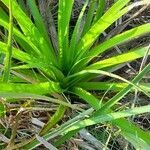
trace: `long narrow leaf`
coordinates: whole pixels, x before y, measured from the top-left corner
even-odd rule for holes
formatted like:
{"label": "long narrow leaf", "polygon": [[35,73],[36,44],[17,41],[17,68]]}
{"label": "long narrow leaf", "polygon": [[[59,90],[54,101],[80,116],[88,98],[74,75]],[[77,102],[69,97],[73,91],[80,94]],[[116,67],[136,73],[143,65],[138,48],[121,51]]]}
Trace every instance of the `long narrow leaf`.
{"label": "long narrow leaf", "polygon": [[121,9],[131,0],[120,0],[118,1],[103,15],[91,28],[84,36],[81,40],[79,44],[78,45],[77,49],[81,50],[77,53],[79,53],[83,54],[93,43],[101,33],[115,21],[124,14],[116,15],[120,9]]}
{"label": "long narrow leaf", "polygon": [[81,77],[86,75],[87,74],[100,74],[108,76],[113,78],[118,79],[127,83],[133,86],[144,93],[149,97],[150,97],[150,94],[146,91],[142,89],[134,83],[127,80],[126,79],[119,76],[115,74],[101,70],[84,70],[71,76],[65,79],[67,80],[66,83],[69,79],[70,80],[74,77],[79,78],[81,75]]}
{"label": "long narrow leaf", "polygon": [[105,0],[99,0],[99,4],[98,2],[99,5],[97,9],[96,14],[94,20],[94,24],[96,22],[102,17],[105,10],[105,2],[106,4]]}
{"label": "long narrow leaf", "polygon": [[74,0],[59,0],[59,4],[58,17],[58,33],[59,49],[59,55],[61,66],[62,66],[64,70],[65,69],[67,53],[67,50],[69,42],[69,24],[71,16],[72,7],[73,7]]}
{"label": "long narrow leaf", "polygon": [[6,93],[4,92],[15,93],[25,93],[40,94],[45,94],[58,92],[59,94],[61,91],[61,89],[58,83],[52,82],[45,82],[45,83],[29,84],[22,84],[16,83],[18,84],[12,83],[0,83],[0,93]]}
{"label": "long narrow leaf", "polygon": [[[82,82],[78,84],[78,86],[86,90],[98,90],[103,91],[104,89],[104,91],[108,89],[112,91],[116,91],[116,92],[121,90],[127,86],[129,84],[125,83],[121,82],[123,83],[112,82],[114,83],[104,82]],[[150,92],[150,83],[140,83],[139,85],[140,87],[148,92]],[[134,88],[132,88],[132,91],[134,91]]]}
{"label": "long narrow leaf", "polygon": [[[107,110],[113,106],[123,97],[129,92],[130,92],[130,91],[133,86],[134,85],[129,84],[131,85],[129,85],[123,89],[113,97],[107,102],[106,102],[102,108],[96,112],[96,115],[99,114],[103,113]],[[135,84],[139,82],[146,73],[150,72],[150,64],[148,64],[137,76],[133,79],[132,83]]]}
{"label": "long narrow leaf", "polygon": [[[143,5],[149,3],[148,1],[142,1],[138,2],[135,4],[130,5],[119,11],[117,12],[119,13],[115,12],[119,9],[115,7],[119,5],[119,7],[121,6],[120,10],[123,6],[124,6],[130,1],[128,0],[124,1],[120,0],[116,2],[112,8],[111,8],[96,22],[87,33],[81,40],[79,44],[78,45],[77,49],[81,50],[78,52],[78,56],[76,57],[78,57],[77,61],[80,60],[80,59],[83,55],[92,45],[99,35],[114,22],[119,18],[130,10],[137,6]],[[120,4],[121,3],[123,4]]]}
{"label": "long narrow leaf", "polygon": [[86,18],[84,27],[82,32],[82,36],[80,37],[83,37],[87,32],[90,28],[93,20],[95,8],[96,8],[97,1],[91,1],[90,4]]}
{"label": "long narrow leaf", "polygon": [[[95,63],[87,67],[87,69],[100,69],[108,67],[112,67],[112,66],[127,62],[143,57],[145,53],[145,51],[150,47],[146,46],[144,47],[143,47],[131,50],[131,51],[121,54],[117,56],[115,56],[111,58],[106,59]],[[150,52],[147,54],[150,55]]]}
{"label": "long narrow leaf", "polygon": [[48,133],[50,129],[55,125],[56,125],[57,122],[61,120],[66,110],[66,109],[67,108],[62,105],[60,105],[57,109],[55,113],[54,114],[44,126],[40,132],[40,135],[43,135],[47,133],[47,131]]}
{"label": "long narrow leaf", "polygon": [[4,67],[3,82],[6,82],[6,84],[9,80],[10,71],[11,67],[11,63],[12,51],[12,45],[13,31],[13,23],[12,8],[12,2],[13,1],[9,0],[9,18],[10,16],[9,23],[9,30],[8,41],[6,54]]}
{"label": "long narrow leaf", "polygon": [[64,130],[63,132],[65,133],[81,128],[93,125],[99,123],[103,123],[107,121],[112,121],[116,119],[127,117],[134,115],[140,114],[143,113],[149,113],[150,111],[150,105],[146,105],[146,106],[137,107],[132,109],[130,109],[123,111],[111,113],[100,115],[96,117],[92,117],[88,119],[86,119],[82,121],[80,121],[76,123],[72,126],[65,129]]}
{"label": "long narrow leaf", "polygon": [[[16,59],[21,60],[23,62],[30,62],[33,58],[29,55],[24,52],[19,50],[15,48],[12,48],[12,57]],[[7,44],[6,43],[0,42],[0,52],[4,53],[5,55],[7,53],[7,49],[5,48],[7,48]]]}
{"label": "long narrow leaf", "polygon": [[70,62],[71,64],[74,55],[75,53],[75,48],[79,39],[80,34],[81,30],[80,32],[81,24],[81,22],[83,18],[84,13],[88,4],[88,0],[87,0],[84,5],[81,11],[79,16],[75,27],[71,38],[70,47],[68,51],[69,64]]}
{"label": "long narrow leaf", "polygon": [[101,107],[101,104],[98,99],[88,92],[80,88],[74,88],[72,91],[73,93],[77,95],[84,100],[90,105],[92,105],[90,106],[97,110]]}
{"label": "long narrow leaf", "polygon": [[[49,97],[37,94],[25,93],[20,92],[22,93],[15,92],[17,93],[7,92],[0,92],[0,97],[7,98],[5,101],[9,103],[12,102],[16,102],[21,101],[27,99],[41,100],[49,102],[54,103],[68,107],[72,109],[73,109],[77,110],[82,111],[82,109],[78,107],[75,105],[75,106],[71,104],[58,99],[56,99]],[[51,94],[55,92],[53,90],[53,92]],[[60,92],[62,92],[61,90]]]}
{"label": "long narrow leaf", "polygon": [[[16,1],[13,1],[12,9],[13,11],[13,16],[17,21],[23,32],[28,38],[29,39],[42,51],[45,55],[44,54],[45,59],[49,62],[51,62],[55,63],[56,61],[55,57],[54,52],[50,46],[50,45],[41,34],[39,31],[32,22],[28,16],[27,18],[27,15],[22,11],[20,7]],[[2,2],[8,7],[8,0],[3,0]]]}
{"label": "long narrow leaf", "polygon": [[[13,27],[13,31],[14,37],[18,43],[22,46],[23,49],[29,53],[31,53],[37,56],[38,54],[38,56],[40,55],[40,51],[39,50],[35,45],[36,44],[32,43],[30,39],[26,38],[26,36],[21,33],[16,27]],[[0,7],[0,25],[4,27],[4,28],[8,30],[9,26],[8,16]]]}
{"label": "long narrow leaf", "polygon": [[92,58],[103,52],[112,47],[116,45],[127,41],[142,35],[150,32],[150,23],[148,23],[143,25],[142,25],[129,30],[122,33],[104,42],[98,46],[97,46],[90,51],[87,57]]}
{"label": "long narrow leaf", "polygon": [[45,38],[49,43],[51,46],[52,49],[52,46],[49,39],[46,29],[46,28],[43,21],[42,16],[41,16],[39,11],[35,2],[35,0],[27,0],[27,2],[30,8],[31,13],[34,18],[35,23],[40,32],[43,36],[44,38],[45,36]]}

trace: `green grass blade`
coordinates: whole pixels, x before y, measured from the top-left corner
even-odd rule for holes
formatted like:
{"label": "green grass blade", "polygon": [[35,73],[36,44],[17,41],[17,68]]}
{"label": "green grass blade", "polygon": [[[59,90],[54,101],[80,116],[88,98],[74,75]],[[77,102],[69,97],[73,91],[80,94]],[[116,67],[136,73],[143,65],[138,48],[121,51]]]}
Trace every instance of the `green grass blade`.
{"label": "green grass blade", "polygon": [[42,135],[47,134],[45,133],[49,132],[49,131],[55,124],[56,126],[56,122],[57,124],[62,118],[63,117],[66,110],[66,109],[67,108],[62,105],[60,105],[57,109],[53,116],[49,119],[49,120],[43,127],[39,134]]}
{"label": "green grass blade", "polygon": [[142,25],[134,28],[130,30],[124,32],[106,41],[92,49],[91,50],[87,56],[88,57],[92,59],[94,57],[105,51],[110,48],[114,46],[122,43],[137,37],[143,35],[147,33],[150,33],[150,23],[148,23],[143,25]]}
{"label": "green grass blade", "polygon": [[95,117],[91,117],[82,121],[80,121],[76,123],[72,126],[65,129],[64,130],[62,133],[67,133],[74,130],[81,128],[82,128],[93,125],[100,123],[103,123],[107,121],[111,121],[121,118],[129,117],[129,116],[145,113],[149,113],[150,111],[150,105],[145,105],[147,106],[135,107],[135,108],[122,111],[118,112],[109,113],[101,115],[99,115]]}
{"label": "green grass blade", "polygon": [[99,100],[91,94],[83,89],[79,88],[75,88],[72,90],[70,91],[77,95],[84,100],[92,107],[97,110],[100,108],[101,104]]}
{"label": "green grass blade", "polygon": [[[135,148],[140,148],[138,147],[145,149],[143,148],[148,148],[149,144],[150,146],[150,140],[149,142],[150,135],[149,133],[142,130],[135,125],[123,118],[115,120],[114,121],[113,119],[112,124],[118,127],[121,135],[125,137],[129,142],[133,144]],[[71,131],[64,135],[55,142],[54,144],[56,147],[61,145],[62,144],[67,140],[68,140],[74,135],[80,131],[78,130],[80,130],[82,129],[79,129]]]}
{"label": "green grass blade", "polygon": [[[54,52],[51,48],[50,45],[45,39],[34,24],[32,22],[28,16],[27,18],[27,16],[22,10],[16,1],[11,2],[13,3],[12,8],[13,12],[13,16],[16,20],[24,34],[27,38],[31,40],[32,44],[33,42],[41,52],[42,53],[44,53],[43,57],[44,57],[43,59],[48,62],[53,62],[55,64],[56,60]],[[3,0],[2,2],[8,7],[8,0]]]}
{"label": "green grass blade", "polygon": [[26,12],[27,12],[26,6],[24,0],[18,0],[18,3],[23,11]]}
{"label": "green grass blade", "polygon": [[[127,83],[123,83],[122,81],[122,83],[118,83],[114,82],[113,83],[105,82],[82,82],[77,85],[78,86],[86,90],[100,90],[100,91],[104,90],[104,91],[108,89],[111,91],[115,91],[116,92],[121,90],[127,86],[129,85]],[[145,91],[150,92],[150,83],[140,83],[139,86],[140,87],[145,90]],[[134,87],[133,86],[132,91],[134,91]]]}
{"label": "green grass blade", "polygon": [[48,82],[43,83],[29,84],[9,83],[0,83],[0,94],[7,92],[12,93],[27,93],[36,94],[40,94],[44,95],[42,94],[54,93],[58,92],[59,93],[62,91],[60,87],[59,83],[56,83],[51,81],[50,83],[50,81]]}
{"label": "green grass blade", "polygon": [[118,79],[125,82],[125,83],[129,83],[128,84],[133,86],[137,89],[141,91],[146,95],[149,97],[150,97],[150,94],[146,91],[141,88],[133,82],[131,82],[127,80],[124,78],[122,78],[122,77],[112,73],[101,70],[84,70],[80,72],[70,76],[64,80],[66,80],[66,82],[69,81],[71,82],[72,80],[74,83],[74,80],[80,78],[80,75],[82,77],[83,75],[83,77],[89,74],[89,75],[92,74],[96,74],[101,75],[99,74],[103,75],[108,76],[112,78]]}
{"label": "green grass blade", "polygon": [[[20,93],[4,92],[0,92],[0,96],[4,98],[8,98],[6,100],[6,102],[11,103],[9,102],[14,102],[23,101],[27,99],[41,100],[57,104],[65,106],[75,110],[82,111],[82,109],[76,106],[58,99],[56,99],[49,97],[41,95],[36,94],[24,93]],[[49,94],[53,94],[55,93],[51,93]],[[61,90],[60,92],[62,92]]]}
{"label": "green grass blade", "polygon": [[[75,53],[75,48],[78,42],[80,34],[81,30],[80,32],[81,22],[83,18],[84,13],[88,4],[88,1],[90,0],[86,0],[86,1],[81,11],[76,24],[74,28],[74,30],[71,38],[70,45],[68,52],[69,63],[71,63],[73,59],[73,57]],[[87,25],[87,22],[86,23]]]}
{"label": "green grass blade", "polygon": [[[12,57],[23,62],[29,63],[33,61],[35,59],[33,57],[24,52],[19,50],[20,49],[12,48]],[[0,42],[0,52],[4,53],[5,55],[7,53],[7,49],[5,48],[7,48],[7,44],[2,42]]]}
{"label": "green grass blade", "polygon": [[79,129],[69,132],[63,136],[61,137],[56,141],[55,140],[54,146],[59,147],[60,146],[67,141],[77,133],[78,133],[80,129]]}
{"label": "green grass blade", "polygon": [[39,61],[39,60],[35,58],[35,59],[33,58],[31,63],[31,60],[28,64],[22,65],[13,66],[12,69],[17,70],[24,69],[22,70],[36,68],[41,70],[42,71],[47,75],[48,75],[48,77],[54,80],[60,81],[60,82],[64,79],[64,75],[62,73],[58,68],[53,66],[54,65],[42,63],[38,63]]}
{"label": "green grass blade", "polygon": [[[120,119],[117,118],[125,117],[136,114],[141,112],[142,113],[140,108],[140,111],[138,111],[140,107],[137,108],[131,109],[124,111],[121,112],[111,113],[105,114],[105,115],[97,116],[97,121],[96,123],[94,118],[91,118],[94,120],[90,121],[90,125],[93,124],[101,123],[107,121],[108,118],[111,119],[112,123],[113,123],[122,129],[124,128],[124,130],[132,135],[135,135],[136,138],[137,136],[144,140],[148,143],[149,143],[149,139],[150,135],[138,128],[134,125],[125,119],[124,118]],[[76,122],[74,119],[70,120],[63,125],[61,126],[57,129],[56,130],[49,133],[44,136],[45,139],[48,140],[49,140],[59,135],[64,135],[65,137],[65,134],[72,132],[72,135],[76,133],[73,133],[74,130],[75,132],[89,125],[88,119],[83,120],[79,121],[79,119],[82,115],[82,118],[85,118],[85,114],[87,117],[87,113],[83,112],[76,117],[77,118]],[[28,144],[24,146],[24,148],[31,149],[32,149],[40,145],[38,141],[36,140],[35,140],[31,142],[33,143],[25,143]],[[142,107],[142,111],[146,110],[145,111],[145,112],[150,111],[148,107],[150,106],[146,106]],[[88,110],[86,110],[90,112],[90,114],[94,111]],[[101,120],[100,116],[102,116],[103,119]],[[114,118],[113,119],[114,115],[115,117],[115,121]],[[82,126],[82,127],[80,126],[81,124]],[[113,113],[113,115],[113,117],[112,116]],[[58,143],[59,145],[59,142]]]}
{"label": "green grass blade", "polygon": [[95,8],[96,8],[97,1],[91,1],[90,4],[86,18],[84,27],[82,32],[82,36],[80,37],[83,37],[87,32],[90,28],[93,20]]}
{"label": "green grass blade", "polygon": [[92,46],[94,42],[102,32],[106,29],[113,23],[123,15],[128,12],[128,11],[133,9],[135,7],[149,3],[146,1],[142,1],[138,2],[135,4],[130,5],[119,11],[118,9],[120,8],[120,9],[124,7],[129,1],[129,0],[124,1],[120,0],[118,0],[102,17],[96,22],[86,34],[81,40],[79,44],[78,45],[77,49],[81,50],[77,53],[77,61],[80,60],[80,59],[87,50]]}
{"label": "green grass blade", "polygon": [[[62,125],[59,127],[60,128],[56,130],[49,133],[44,136],[45,139],[48,140],[52,139],[52,138],[57,136],[62,134],[61,133],[61,132],[65,127],[75,123],[76,122],[85,118],[93,112],[93,108],[92,110],[91,108],[81,113],[77,116],[70,120],[66,122]],[[36,139],[31,142],[29,141],[25,143],[24,142],[24,147],[22,148],[29,149],[33,149],[40,145],[40,144]]]}
{"label": "green grass blade", "polygon": [[[112,124],[118,125],[118,126],[121,130],[121,134],[127,138],[134,146],[139,148],[139,146],[140,146],[145,149],[147,146],[147,149],[150,145],[149,139],[150,135],[145,132],[141,130],[124,119],[123,120],[122,115],[124,117],[129,115],[129,116],[140,113],[142,107],[143,110],[143,112],[146,107],[148,113],[150,110],[150,105],[147,106],[134,108],[136,109],[135,110],[131,109],[119,112],[107,114],[101,115],[96,117],[92,117],[92,120],[91,118],[80,121],[76,123],[71,127],[68,128],[70,129],[67,129],[66,133],[72,132],[72,131],[86,127],[90,124],[91,125],[93,125],[101,122],[101,123],[109,118],[111,119],[108,121],[112,121],[114,123]],[[118,118],[122,118],[122,119],[118,119]],[[117,121],[116,119],[117,116]],[[136,143],[137,142],[139,143]]]}
{"label": "green grass blade", "polygon": [[[107,102],[106,102],[102,108],[96,112],[96,115],[99,114],[103,113],[107,110],[113,106],[120,100],[122,99],[120,98],[123,98],[129,91],[130,93],[130,91],[133,86],[134,85],[129,84],[131,85],[129,85],[122,90],[113,97]],[[149,64],[132,80],[132,83],[135,84],[139,82],[143,77],[146,73],[150,72],[150,64]]]}
{"label": "green grass blade", "polygon": [[[81,55],[88,49],[90,48],[99,35],[115,21],[120,17],[124,14],[123,13],[119,15],[118,11],[124,7],[130,0],[118,0],[102,17],[97,21],[83,37],[80,41],[78,45],[77,49],[81,51],[77,52]],[[115,14],[118,13],[118,15]]]}
{"label": "green grass blade", "polygon": [[74,0],[59,0],[59,4],[58,17],[58,33],[59,49],[59,53],[60,63],[62,66],[62,68],[66,67],[66,62],[67,52],[69,41],[69,24],[71,16],[72,9],[74,2]]}
{"label": "green grass blade", "polygon": [[[18,49],[14,48],[13,49],[12,57],[25,63],[25,65],[11,67],[14,69],[21,69],[36,68],[40,69],[48,74],[52,79],[56,79],[57,78],[60,82],[64,77],[61,71],[57,68],[50,64],[48,64],[44,62],[43,63],[43,59],[35,58],[34,56],[30,55],[29,55],[26,53]],[[4,53],[5,55],[7,50],[6,49],[7,45],[5,43],[1,42],[0,43],[0,52]],[[40,64],[39,62],[40,60]]]}
{"label": "green grass blade", "polygon": [[3,82],[6,82],[6,84],[9,80],[10,71],[11,67],[11,63],[12,51],[12,45],[13,31],[13,23],[12,8],[12,2],[13,1],[9,0],[9,18],[10,16],[9,21],[9,30],[8,41],[6,54],[4,64],[4,71],[3,78]]}
{"label": "green grass blade", "polygon": [[[150,145],[150,140],[149,142],[150,135],[149,133],[142,130],[135,125],[130,122],[127,120],[123,118],[119,119],[113,120],[112,121],[111,120],[112,124],[118,127],[122,135],[129,140],[129,142],[131,142],[134,146],[133,139],[131,140],[130,141],[129,137],[131,138],[131,137],[135,138],[134,140],[138,143],[137,145],[142,145],[139,142],[142,142],[143,146],[144,145],[142,148],[146,148],[144,147],[145,146]],[[75,134],[76,133],[81,129],[85,127],[88,124],[83,124],[86,125],[81,128],[75,129],[77,130],[73,130],[69,132],[68,132],[64,135],[62,135],[61,139],[63,139],[63,137],[67,136],[66,139],[68,136],[68,139],[70,134],[70,136]],[[63,128],[60,132],[60,135],[63,132]],[[80,123],[79,122],[75,123],[76,124],[72,126],[75,126],[77,124],[78,124]],[[59,144],[60,142],[58,141],[57,143]],[[106,115],[105,113],[104,115]],[[97,117],[99,117],[98,115]],[[81,120],[80,122],[82,122]],[[138,113],[138,110],[137,111]],[[71,129],[71,126],[70,127]]]}
{"label": "green grass blade", "polygon": [[[118,44],[120,44],[129,40],[133,40],[132,39],[145,34],[150,32],[150,24],[148,23],[146,24],[145,24],[135,28],[122,33],[104,42],[98,46],[97,46],[89,51],[89,53],[86,53],[88,54],[84,56],[84,60],[82,57],[82,60],[78,61],[72,68],[71,72],[70,72],[71,74],[76,72],[80,70],[91,60],[99,54],[114,46]],[[135,55],[135,58],[139,58],[141,57],[139,56],[144,56],[144,50],[140,49],[142,50],[139,50],[139,55],[137,49],[137,55],[133,54],[133,52],[130,56],[130,54],[126,57],[127,56],[122,56],[125,57],[121,59],[120,58],[116,61],[117,60],[111,60],[107,63],[110,64],[114,64],[113,63],[118,61],[119,60],[125,60],[125,58],[128,58],[132,55],[133,57],[131,60],[134,60],[134,57]],[[99,62],[101,63],[97,62],[98,63],[94,64],[93,63],[93,69],[97,69],[98,67],[97,68],[95,67],[94,66],[104,66],[102,65],[107,64],[105,61],[107,61],[108,60],[104,60],[104,62],[103,63]],[[138,55],[139,57],[137,57]],[[128,59],[127,60],[128,62]],[[92,70],[92,67],[91,68]],[[101,70],[101,67],[100,68]]]}
{"label": "green grass blade", "polygon": [[37,7],[37,5],[35,1],[36,0],[27,0],[27,4],[28,4],[32,15],[34,19],[35,24],[40,32],[47,41],[47,43],[48,41],[51,47],[52,50],[52,45],[51,44],[47,33],[46,28],[43,21],[42,17]]}
{"label": "green grass blade", "polygon": [[[136,59],[143,57],[145,55],[145,51],[147,51],[148,47],[149,46],[144,46],[146,47],[143,47],[131,50],[131,51],[121,54],[117,56],[115,56],[111,58],[106,59],[95,63],[87,67],[87,69],[100,69],[108,67],[110,67],[123,63],[135,60]],[[150,51],[149,54],[147,55],[150,55]]]}
{"label": "green grass blade", "polygon": [[105,0],[99,0],[98,6],[99,5],[97,9],[96,14],[94,18],[94,21],[92,22],[96,23],[103,15],[105,10],[105,2],[106,4]]}
{"label": "green grass blade", "polygon": [[139,149],[140,150],[140,149],[144,150],[148,150],[150,148],[150,144],[143,140],[143,138],[138,137],[140,136],[135,136],[136,134],[136,132],[134,136],[133,134],[131,135],[130,133],[124,132],[122,130],[121,135],[123,135],[131,144],[132,142],[133,147],[137,150]]}
{"label": "green grass blade", "polygon": [[[30,39],[26,38],[26,36],[21,33],[16,27],[13,27],[13,32],[15,40],[19,43],[22,48],[29,53],[36,55],[40,56],[38,55],[40,55],[40,51],[39,50],[35,45],[35,44],[32,43]],[[8,16],[0,7],[0,25],[7,29],[8,31],[9,25]]]}
{"label": "green grass blade", "polygon": [[147,131],[142,130],[137,126],[133,124],[129,121],[123,118],[122,119],[118,119],[113,121],[112,124],[116,126],[121,130],[120,133],[123,136],[136,148],[141,148],[139,149],[147,150],[147,149],[150,145],[150,140],[149,142],[150,136],[150,132],[145,132]]}
{"label": "green grass blade", "polygon": [[[139,128],[138,128],[134,125],[125,119],[124,118],[120,119],[117,118],[125,117],[133,115],[140,113],[144,113],[145,112],[141,112],[141,107],[136,108],[132,109],[131,109],[120,112],[112,113],[110,113],[94,117],[92,117],[93,120],[91,120],[91,118],[83,120],[79,121],[73,121],[73,123],[69,122],[67,122],[63,125],[54,131],[51,132],[44,136],[44,137],[46,140],[50,140],[50,139],[55,137],[59,135],[63,135],[67,134],[71,132],[73,136],[76,133],[72,132],[75,131],[75,132],[81,129],[90,125],[92,125],[105,122],[106,121],[112,121],[112,123],[120,128],[127,133],[127,132],[136,137],[140,137],[143,141],[144,139],[148,144],[149,142],[148,138],[149,140],[150,135],[143,131]],[[38,146],[39,144],[39,142],[35,140],[33,142],[26,145],[25,148],[32,149]],[[143,108],[142,106],[142,111],[149,112],[150,110],[150,106],[144,106]],[[84,116],[84,112],[80,114],[79,115],[83,117]],[[95,117],[96,119],[98,121],[95,121]],[[78,119],[76,120],[79,120],[78,116],[77,117]],[[102,121],[101,119],[102,116]],[[106,120],[109,119],[111,120]],[[139,110],[140,108],[140,112]],[[115,121],[114,119],[115,117]],[[91,111],[90,112],[91,114]],[[87,114],[86,115],[87,117]],[[59,145],[59,142],[58,143]]]}

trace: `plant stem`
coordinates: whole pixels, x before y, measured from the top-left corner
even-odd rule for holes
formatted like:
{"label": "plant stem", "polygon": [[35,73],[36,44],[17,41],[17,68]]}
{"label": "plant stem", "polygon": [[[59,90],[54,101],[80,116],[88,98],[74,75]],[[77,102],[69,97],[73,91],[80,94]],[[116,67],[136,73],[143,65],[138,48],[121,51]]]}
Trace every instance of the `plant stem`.
{"label": "plant stem", "polygon": [[7,83],[9,79],[11,64],[12,50],[12,43],[13,29],[13,22],[12,7],[12,0],[9,0],[9,29],[8,42],[6,55],[4,65],[5,63],[4,67],[3,82],[6,82]]}

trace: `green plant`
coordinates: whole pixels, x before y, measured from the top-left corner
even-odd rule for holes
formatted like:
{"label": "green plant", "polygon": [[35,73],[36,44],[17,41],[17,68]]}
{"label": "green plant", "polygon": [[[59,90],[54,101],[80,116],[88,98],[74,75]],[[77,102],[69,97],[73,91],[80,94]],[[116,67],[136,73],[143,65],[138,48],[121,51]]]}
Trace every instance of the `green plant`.
{"label": "green plant", "polygon": [[[150,23],[144,24],[114,36],[111,38],[95,46],[93,45],[102,33],[121,17],[136,6],[146,5],[150,3],[150,2],[145,0],[126,6],[131,0],[119,0],[104,14],[105,6],[105,0],[95,1],[86,1],[78,18],[77,22],[71,35],[69,26],[74,0],[59,0],[58,21],[58,27],[57,31],[58,35],[58,50],[53,48],[54,46],[48,35],[41,16],[36,4],[34,0],[27,0],[33,20],[30,19],[15,0],[3,0],[1,1],[10,11],[9,17],[3,7],[0,8],[0,25],[9,32],[8,43],[1,41],[0,44],[0,49],[1,53],[5,54],[6,58],[4,62],[4,74],[0,86],[0,97],[7,98],[1,102],[1,117],[6,110],[5,103],[20,102],[23,98],[26,99],[31,98],[35,100],[44,100],[49,102],[58,104],[57,110],[47,123],[38,134],[48,140],[58,136],[62,136],[53,144],[59,146],[68,139],[69,139],[82,128],[99,123],[104,123],[108,121],[121,130],[120,132],[127,140],[133,144],[135,148],[149,149],[150,145],[150,134],[141,130],[129,121],[123,118],[126,117],[142,113],[150,112],[150,105],[116,112],[113,106],[117,106],[117,102],[119,101],[127,94],[131,91],[138,90],[150,97],[150,91],[149,84],[138,84],[141,79],[150,71],[150,64],[148,64],[131,82],[121,77],[110,72],[110,70],[121,64],[143,57],[149,46],[140,47],[112,57],[94,62],[93,59],[117,45],[146,34],[150,32]],[[10,142],[7,148],[17,149],[21,147],[24,149],[32,149],[39,145],[39,141],[35,137],[17,144],[14,142],[15,134],[15,128],[12,132],[12,134]],[[73,94],[78,96],[83,100],[88,103],[91,108],[88,110],[84,110],[79,107],[76,107],[66,100],[62,95],[71,95]],[[89,91],[94,90],[106,90],[110,89],[118,93],[106,102],[100,100]],[[63,117],[68,107],[81,111],[77,116],[56,128],[53,128]],[[106,82],[90,82],[99,75],[108,76],[122,81],[113,83],[108,81]],[[88,5],[90,3],[83,29],[81,32],[81,25],[85,11]],[[102,4],[95,11],[95,5],[98,3]],[[12,15],[16,23],[17,24],[13,24]],[[30,75],[30,79],[26,77],[26,73]],[[12,57],[11,66],[10,68],[10,61]],[[35,68],[37,72],[33,72]]]}

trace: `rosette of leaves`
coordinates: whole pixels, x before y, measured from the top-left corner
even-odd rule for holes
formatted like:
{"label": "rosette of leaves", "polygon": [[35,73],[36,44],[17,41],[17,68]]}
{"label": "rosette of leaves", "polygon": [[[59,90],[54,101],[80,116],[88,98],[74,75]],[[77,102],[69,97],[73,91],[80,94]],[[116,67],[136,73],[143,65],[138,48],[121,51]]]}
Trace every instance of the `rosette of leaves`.
{"label": "rosette of leaves", "polygon": [[[39,133],[45,140],[49,140],[59,136],[60,138],[53,144],[58,147],[64,142],[69,139],[82,128],[101,123],[110,123],[120,129],[120,134],[126,138],[136,148],[148,149],[150,146],[150,134],[145,132],[129,121],[125,117],[142,113],[150,112],[150,105],[119,111],[115,111],[113,106],[117,107],[117,103],[128,93],[137,90],[150,97],[149,90],[150,92],[149,84],[138,83],[150,70],[150,63],[131,81],[130,81],[110,72],[120,65],[143,57],[148,49],[148,44],[142,47],[134,48],[118,55],[103,59],[98,59],[101,55],[115,46],[150,33],[150,22],[125,31],[119,34],[107,39],[100,43],[96,42],[106,30],[118,20],[118,19],[137,6],[148,5],[150,2],[145,0],[130,4],[130,0],[118,0],[112,7],[105,11],[105,0],[93,0],[85,2],[72,32],[70,29],[70,24],[71,16],[74,0],[59,0],[57,26],[55,30],[56,34],[54,39],[51,34],[49,38],[49,36],[41,16],[35,0],[27,0],[31,17],[25,12],[24,2],[20,0],[19,4],[16,0],[1,0],[0,15],[0,25],[2,30],[8,31],[8,43],[5,37],[0,42],[0,51],[5,57],[4,66],[0,65],[4,72],[1,78],[0,87],[0,97],[5,98],[1,103],[1,118],[7,110],[4,106],[7,103],[18,102],[29,97],[36,100],[45,100],[59,105],[55,113],[44,126]],[[64,99],[62,95],[70,96],[75,95],[87,103],[91,107],[87,110],[79,109],[81,112],[75,117],[60,125],[59,127],[53,128],[63,117],[67,108],[74,109],[74,105]],[[18,143],[13,142],[12,149],[20,148],[27,149],[33,149],[41,143],[34,137],[31,139]],[[107,101],[102,101],[90,92],[94,90],[100,91],[107,91],[109,88],[117,94]],[[119,82],[94,81],[99,75],[117,79]],[[30,75],[30,78],[25,77]]]}

